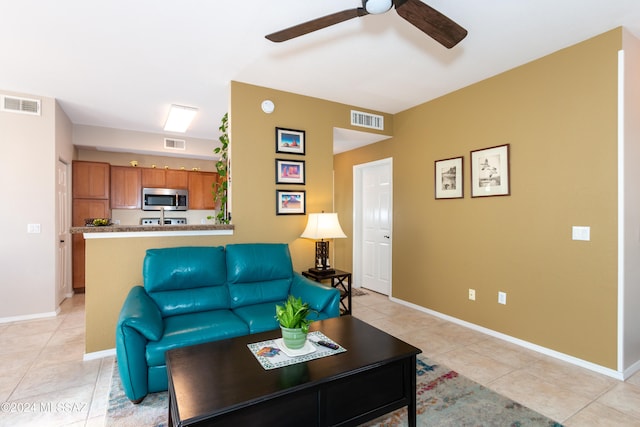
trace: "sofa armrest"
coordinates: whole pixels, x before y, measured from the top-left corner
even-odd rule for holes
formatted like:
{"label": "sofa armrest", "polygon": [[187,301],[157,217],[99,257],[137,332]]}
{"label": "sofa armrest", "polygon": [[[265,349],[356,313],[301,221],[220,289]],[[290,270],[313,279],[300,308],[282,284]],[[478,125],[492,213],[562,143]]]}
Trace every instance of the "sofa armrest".
{"label": "sofa armrest", "polygon": [[306,278],[294,271],[290,294],[308,303],[311,308],[322,314],[321,318],[338,317],[340,314],[340,294],[339,290],[319,283]]}
{"label": "sofa armrest", "polygon": [[135,286],[130,291],[122,307],[116,327],[116,353],[118,368],[124,391],[127,397],[135,403],[140,402],[148,392],[148,368],[145,357],[147,340],[158,340],[162,336],[164,328],[159,309],[141,286]]}
{"label": "sofa armrest", "polygon": [[124,303],[119,316],[118,323],[118,329],[122,326],[127,326],[133,328],[148,340],[157,341],[162,337],[164,330],[164,326],[161,314],[159,308],[146,292],[142,286],[134,286],[130,291]]}

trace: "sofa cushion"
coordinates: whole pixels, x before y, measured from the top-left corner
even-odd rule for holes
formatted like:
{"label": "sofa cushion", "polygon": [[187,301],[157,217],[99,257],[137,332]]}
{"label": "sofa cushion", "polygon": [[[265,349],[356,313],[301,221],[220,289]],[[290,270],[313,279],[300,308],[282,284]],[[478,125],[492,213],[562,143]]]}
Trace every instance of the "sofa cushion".
{"label": "sofa cushion", "polygon": [[213,286],[209,287],[175,291],[156,292],[149,294],[159,307],[163,317],[219,309],[229,309],[229,294],[227,286]]}
{"label": "sofa cushion", "polygon": [[248,325],[250,334],[261,332],[278,329],[279,328],[279,324],[275,317],[275,308],[276,304],[283,304],[285,300],[279,300],[281,301],[250,305],[234,309],[233,312],[245,322]]}
{"label": "sofa cushion", "polygon": [[145,356],[148,366],[165,365],[165,352],[170,349],[245,335],[249,333],[249,328],[245,322],[229,310],[215,310],[181,315],[165,318],[164,336],[158,341],[148,341]]}
{"label": "sofa cushion", "polygon": [[229,284],[228,288],[230,296],[230,305],[232,309],[244,306],[257,304],[267,302],[279,302],[285,300],[288,295],[291,283],[289,279],[280,279],[271,281],[234,284]]}
{"label": "sofa cushion", "polygon": [[224,247],[183,247],[152,249],[147,250],[143,265],[144,286],[147,292],[154,292],[223,285],[226,280],[226,267]]}
{"label": "sofa cushion", "polygon": [[293,269],[288,244],[268,243],[261,244],[230,244],[226,246],[227,279],[229,284],[240,283],[264,282],[281,279],[291,279]]}
{"label": "sofa cushion", "polygon": [[209,310],[229,308],[230,303],[226,281],[226,265],[224,247],[178,247],[174,248],[148,249],[143,264],[144,287],[158,306],[163,317]]}

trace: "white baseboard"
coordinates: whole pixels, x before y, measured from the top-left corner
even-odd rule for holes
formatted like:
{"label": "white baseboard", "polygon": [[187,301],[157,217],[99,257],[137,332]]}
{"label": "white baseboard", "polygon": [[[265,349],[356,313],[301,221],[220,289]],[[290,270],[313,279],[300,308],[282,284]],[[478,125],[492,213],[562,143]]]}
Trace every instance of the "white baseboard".
{"label": "white baseboard", "polygon": [[8,323],[29,320],[40,319],[45,318],[56,317],[60,310],[59,308],[52,312],[38,313],[34,314],[6,317],[0,318],[0,324],[4,323]]}
{"label": "white baseboard", "polygon": [[640,361],[638,361],[623,371],[623,376],[625,380],[629,378],[637,372],[640,371]]}
{"label": "white baseboard", "polygon": [[116,355],[116,351],[115,348],[111,348],[113,349],[109,349],[95,352],[87,353],[85,353],[83,357],[83,361],[87,361],[99,359]]}
{"label": "white baseboard", "polygon": [[623,381],[634,373],[640,370],[640,361],[632,366],[636,369],[629,368],[625,372],[621,372],[599,365],[544,347],[477,325],[436,311],[425,308],[409,302],[392,297],[388,297],[394,302],[454,323],[485,334],[555,358],[619,380]]}

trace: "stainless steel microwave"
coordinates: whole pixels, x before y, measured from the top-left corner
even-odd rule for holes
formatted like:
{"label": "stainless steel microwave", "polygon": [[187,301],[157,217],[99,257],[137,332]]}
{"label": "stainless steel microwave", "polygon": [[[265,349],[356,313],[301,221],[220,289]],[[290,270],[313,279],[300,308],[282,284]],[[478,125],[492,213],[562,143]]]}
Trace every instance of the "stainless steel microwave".
{"label": "stainless steel microwave", "polygon": [[182,189],[150,188],[142,188],[142,209],[146,211],[158,211],[163,209],[169,211],[186,211],[188,208],[188,190]]}

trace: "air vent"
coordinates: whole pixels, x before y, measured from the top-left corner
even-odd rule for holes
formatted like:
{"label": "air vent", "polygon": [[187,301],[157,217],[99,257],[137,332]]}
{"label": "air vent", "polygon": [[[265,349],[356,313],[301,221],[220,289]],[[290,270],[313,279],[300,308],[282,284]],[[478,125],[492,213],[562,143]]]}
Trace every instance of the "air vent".
{"label": "air vent", "polygon": [[12,112],[35,115],[40,115],[41,109],[41,105],[40,100],[23,98],[1,95],[1,104],[0,109],[3,111]]}
{"label": "air vent", "polygon": [[383,116],[352,110],[351,111],[351,125],[379,130],[384,130],[384,118]]}
{"label": "air vent", "polygon": [[169,138],[165,138],[164,141],[164,145],[165,149],[178,150],[182,150],[182,151],[186,150],[186,141],[184,140],[175,139]]}

